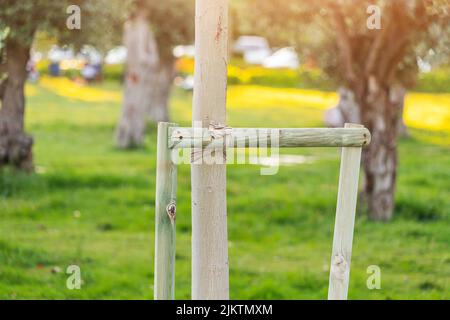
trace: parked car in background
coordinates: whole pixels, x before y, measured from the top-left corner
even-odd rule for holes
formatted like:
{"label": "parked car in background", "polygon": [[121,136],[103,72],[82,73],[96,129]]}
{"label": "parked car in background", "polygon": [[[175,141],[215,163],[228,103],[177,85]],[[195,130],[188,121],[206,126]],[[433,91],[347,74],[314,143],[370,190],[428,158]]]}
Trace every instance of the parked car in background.
{"label": "parked car in background", "polygon": [[58,46],[54,45],[49,51],[47,55],[47,59],[48,58],[50,62],[60,62],[64,60],[70,60],[75,58],[75,56],[74,52],[72,48],[64,47],[62,48]]}
{"label": "parked car in background", "polygon": [[92,46],[88,45],[84,45],[81,49],[79,53],[76,55],[77,59],[83,60],[87,63],[94,65],[101,65],[103,62],[103,57],[101,53],[95,48]]}
{"label": "parked car in background", "polygon": [[194,88],[194,77],[193,75],[189,75],[185,77],[179,76],[175,78],[174,83],[177,86],[183,89],[188,91],[192,91]]}
{"label": "parked car in background", "polygon": [[237,53],[243,54],[248,51],[261,50],[270,50],[270,48],[268,42],[265,38],[258,36],[240,36],[236,41],[234,45],[234,52]]}
{"label": "parked car in background", "polygon": [[127,50],[125,46],[118,46],[108,51],[105,58],[105,64],[113,65],[114,64],[124,64],[126,61],[127,54]]}
{"label": "parked car in background", "polygon": [[173,49],[173,53],[174,57],[178,58],[185,57],[193,58],[195,55],[195,46],[193,45],[178,45]]}
{"label": "parked car in background", "polygon": [[96,49],[92,46],[88,45],[84,45],[80,51],[77,55],[77,58],[81,61],[83,61],[83,66],[80,73],[84,80],[88,81],[86,82],[101,81],[103,78],[103,67],[102,69],[103,61],[103,57],[101,53]]}
{"label": "parked car in background", "polygon": [[268,57],[265,58],[262,64],[265,68],[281,68],[298,69],[300,64],[298,55],[293,47],[286,47],[278,50]]}
{"label": "parked car in background", "polygon": [[84,45],[79,52],[75,52],[72,47],[61,47],[54,45],[47,54],[47,58],[49,61],[49,73],[53,76],[59,76],[63,74],[72,78],[79,77],[80,75],[86,80],[90,81],[97,80],[101,80],[102,74],[103,55],[94,47],[90,45]]}
{"label": "parked car in background", "polygon": [[234,48],[234,52],[242,55],[246,63],[251,64],[262,64],[265,58],[271,55],[271,50],[268,42],[265,38],[257,36],[240,36],[235,43]]}
{"label": "parked car in background", "polygon": [[61,64],[63,61],[68,62],[62,67],[66,67],[67,64],[74,68],[75,62],[75,55],[73,49],[66,47],[62,48],[54,44],[47,54],[47,58],[49,61],[49,74],[53,76],[59,76],[61,72]]}

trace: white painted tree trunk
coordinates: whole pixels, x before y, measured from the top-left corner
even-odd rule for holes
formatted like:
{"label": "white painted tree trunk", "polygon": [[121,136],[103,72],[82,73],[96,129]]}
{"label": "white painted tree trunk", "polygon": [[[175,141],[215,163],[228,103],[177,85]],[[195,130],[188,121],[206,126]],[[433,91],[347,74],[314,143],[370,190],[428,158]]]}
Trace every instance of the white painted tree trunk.
{"label": "white painted tree trunk", "polygon": [[121,118],[116,131],[116,137],[117,145],[122,148],[126,148],[143,145],[145,129],[148,110],[152,99],[152,87],[155,83],[154,78],[159,62],[156,42],[153,34],[149,27],[145,14],[141,14],[126,22],[124,29],[124,44],[127,49],[127,55],[125,85],[124,98]]}
{"label": "white painted tree trunk", "polygon": [[[191,171],[192,195],[192,299],[229,299],[229,279],[226,200],[226,164],[192,164]],[[196,0],[195,81],[193,104],[193,123],[199,120],[206,129],[210,124],[221,125],[226,125],[226,104],[228,40],[228,0]]]}

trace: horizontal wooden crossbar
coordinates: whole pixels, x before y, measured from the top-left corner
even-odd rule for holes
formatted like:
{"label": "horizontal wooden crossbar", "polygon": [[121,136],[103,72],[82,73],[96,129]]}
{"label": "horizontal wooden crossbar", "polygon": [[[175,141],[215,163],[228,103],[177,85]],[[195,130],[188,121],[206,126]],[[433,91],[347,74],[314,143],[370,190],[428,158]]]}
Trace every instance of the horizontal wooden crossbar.
{"label": "horizontal wooden crossbar", "polygon": [[191,127],[172,127],[169,129],[168,148],[195,148],[203,147],[220,148],[224,146],[228,148],[235,147],[257,147],[265,146],[269,147],[278,142],[278,147],[362,147],[370,143],[371,136],[369,130],[363,127],[359,128],[226,128],[214,129],[204,128],[194,129]]}

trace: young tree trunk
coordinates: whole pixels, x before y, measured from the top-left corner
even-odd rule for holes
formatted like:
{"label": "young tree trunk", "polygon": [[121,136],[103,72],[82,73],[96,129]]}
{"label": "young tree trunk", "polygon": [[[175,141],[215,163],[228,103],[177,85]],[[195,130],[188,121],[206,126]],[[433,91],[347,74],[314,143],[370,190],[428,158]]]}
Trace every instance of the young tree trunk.
{"label": "young tree trunk", "polygon": [[367,204],[369,211],[370,217],[376,220],[386,221],[391,219],[393,215],[395,204],[395,192],[397,168],[397,143],[399,122],[402,118],[401,116],[403,99],[393,98],[392,92],[393,88],[380,86],[372,78],[367,87],[367,93],[362,101],[360,110],[362,123],[370,130],[372,137],[370,145],[363,149],[363,162],[365,174],[364,187],[364,198]]}
{"label": "young tree trunk", "polygon": [[29,59],[30,46],[25,46],[18,42],[13,40],[6,40],[6,56],[5,69],[7,77],[1,85],[0,96],[1,101],[0,118],[0,167],[9,164],[26,171],[33,171],[33,159],[32,152],[33,138],[24,132],[24,121],[25,103],[24,88],[27,77],[26,65]]}
{"label": "young tree trunk", "polygon": [[[216,150],[215,155],[218,159],[219,164],[207,164],[203,153],[204,164],[192,163],[191,168],[192,206],[192,300],[208,300],[229,299],[229,277],[228,254],[226,184],[226,165],[223,158],[226,150]],[[193,102],[193,126],[199,122],[206,128],[212,125],[226,127],[226,101],[228,50],[228,0],[196,0],[195,47],[195,84]]]}
{"label": "young tree trunk", "polygon": [[118,124],[116,132],[116,142],[119,148],[127,148],[140,146],[143,144],[148,111],[150,107],[153,96],[153,88],[159,84],[156,80],[159,61],[156,42],[153,34],[149,27],[146,12],[141,12],[125,24],[124,31],[124,43],[127,49],[127,55],[125,85],[124,98],[121,117]]}

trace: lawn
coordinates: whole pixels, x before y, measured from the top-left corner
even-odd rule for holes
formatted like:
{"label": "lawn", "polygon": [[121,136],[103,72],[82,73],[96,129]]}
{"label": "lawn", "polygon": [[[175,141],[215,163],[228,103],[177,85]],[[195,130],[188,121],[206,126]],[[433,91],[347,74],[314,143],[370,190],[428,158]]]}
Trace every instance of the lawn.
{"label": "lawn", "polygon": [[[53,299],[152,299],[154,236],[154,198],[156,129],[151,125],[144,149],[122,151],[114,148],[113,135],[120,108],[121,93],[118,84],[110,83],[87,88],[71,84],[68,80],[43,78],[39,84],[27,86],[27,130],[34,135],[36,174],[27,175],[8,169],[0,173],[0,299],[48,298]],[[339,166],[339,149],[293,149],[282,153],[308,156],[308,163],[281,167],[276,176],[261,176],[259,165],[228,166],[228,206],[230,273],[230,297],[240,299],[326,299]],[[359,214],[356,221],[349,299],[450,299],[450,225],[450,94],[413,94],[408,95],[405,117],[412,136],[401,140],[395,219],[389,223],[376,223]],[[311,90],[272,88],[256,86],[230,86],[228,101],[229,126],[268,127],[295,127],[322,126],[323,110],[336,101],[336,94]],[[187,164],[180,167],[177,215],[176,299],[190,299],[190,170]],[[173,121],[189,126],[191,94],[177,89],[172,95],[171,110]],[[66,267],[73,264],[80,265],[83,281],[81,290],[66,289]],[[381,290],[369,290],[366,285],[367,269],[371,264],[381,267],[382,285]]]}

